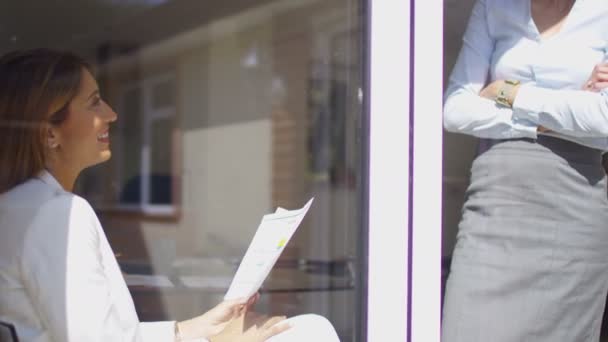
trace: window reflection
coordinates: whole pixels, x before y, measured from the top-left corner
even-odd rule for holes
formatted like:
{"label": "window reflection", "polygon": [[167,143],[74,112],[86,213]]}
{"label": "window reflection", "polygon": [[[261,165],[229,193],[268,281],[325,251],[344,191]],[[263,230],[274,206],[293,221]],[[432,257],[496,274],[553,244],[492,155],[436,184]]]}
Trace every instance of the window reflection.
{"label": "window reflection", "polygon": [[174,96],[175,87],[173,74],[144,79],[136,84],[124,87],[118,92],[118,111],[126,118],[118,123],[119,133],[114,147],[117,151],[116,156],[113,161],[117,178],[117,184],[119,188],[114,205],[119,209],[128,209],[162,213],[174,211],[173,187],[173,159],[176,106]]}
{"label": "window reflection", "polygon": [[[69,15],[71,19],[49,21],[50,15],[22,23],[15,21],[34,1],[13,2],[2,5],[0,17],[9,29],[0,32],[0,50],[46,46],[69,48],[95,61],[102,94],[120,115],[111,132],[113,160],[83,173],[76,189],[95,206],[126,277],[142,320],[183,319],[203,311],[221,299],[263,214],[274,211],[275,207],[297,208],[314,195],[315,203],[264,286],[259,311],[291,315],[311,312],[323,315],[333,323],[344,341],[362,340],[357,334],[361,319],[357,303],[362,297],[358,280],[361,192],[361,103],[359,99],[362,72],[360,7],[358,1],[329,2],[306,0],[212,2],[206,1],[71,1],[33,6],[46,14]],[[86,13],[83,19],[73,13]]]}

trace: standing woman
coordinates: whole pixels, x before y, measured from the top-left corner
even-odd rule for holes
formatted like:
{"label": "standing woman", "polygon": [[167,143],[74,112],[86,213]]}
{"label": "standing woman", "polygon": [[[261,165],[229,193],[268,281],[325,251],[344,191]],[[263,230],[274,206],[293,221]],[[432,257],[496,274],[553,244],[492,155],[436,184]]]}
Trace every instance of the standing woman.
{"label": "standing woman", "polygon": [[225,301],[203,315],[181,322],[139,322],[131,297],[116,260],[95,213],[86,200],[73,194],[72,190],[77,177],[85,168],[108,160],[111,155],[108,132],[117,115],[102,99],[89,65],[82,59],[70,53],[41,49],[10,53],[0,58],[0,320],[14,325],[21,342],[56,342],[123,341],[136,342],[210,341],[258,342],[267,341],[337,341],[337,335],[328,320],[315,315],[304,315],[287,320],[283,317],[258,318],[252,328],[244,327],[244,315],[258,298]]}
{"label": "standing woman", "polygon": [[488,149],[475,158],[446,288],[443,317],[442,338],[444,342],[569,341],[575,342],[598,341],[608,284],[608,204],[605,173],[601,164],[602,152],[608,150],[608,94],[598,90],[606,85],[606,65],[596,66],[604,60],[608,43],[608,0],[477,0],[470,18],[458,59],[451,76],[444,105],[444,124],[447,130],[487,139]]}

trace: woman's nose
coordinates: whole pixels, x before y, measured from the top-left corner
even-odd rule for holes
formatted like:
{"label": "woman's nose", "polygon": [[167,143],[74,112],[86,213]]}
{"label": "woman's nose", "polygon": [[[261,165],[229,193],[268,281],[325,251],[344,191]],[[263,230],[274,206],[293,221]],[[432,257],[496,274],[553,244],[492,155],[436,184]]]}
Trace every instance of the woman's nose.
{"label": "woman's nose", "polygon": [[108,122],[113,122],[117,120],[117,114],[108,104],[104,102],[106,109],[105,111]]}

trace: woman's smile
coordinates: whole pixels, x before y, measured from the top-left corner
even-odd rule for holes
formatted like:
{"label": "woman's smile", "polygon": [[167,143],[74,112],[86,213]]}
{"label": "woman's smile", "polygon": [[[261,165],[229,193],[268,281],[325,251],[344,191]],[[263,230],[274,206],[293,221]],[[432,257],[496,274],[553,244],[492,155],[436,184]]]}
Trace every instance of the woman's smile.
{"label": "woman's smile", "polygon": [[109,135],[109,130],[107,130],[97,136],[97,140],[100,142],[108,144],[110,142]]}

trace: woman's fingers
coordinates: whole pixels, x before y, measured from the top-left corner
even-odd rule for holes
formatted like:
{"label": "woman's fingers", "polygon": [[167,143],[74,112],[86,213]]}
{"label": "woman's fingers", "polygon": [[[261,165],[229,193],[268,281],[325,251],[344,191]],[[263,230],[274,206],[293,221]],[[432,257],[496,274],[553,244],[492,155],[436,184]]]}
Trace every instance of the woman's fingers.
{"label": "woman's fingers", "polygon": [[589,81],[593,82],[604,81],[608,81],[608,72],[597,72],[599,73],[594,73]]}
{"label": "woman's fingers", "polygon": [[608,63],[601,63],[596,65],[593,69],[591,74],[589,78],[583,87],[584,90],[595,91],[599,88],[600,89],[597,83],[601,83],[608,82]]}
{"label": "woman's fingers", "polygon": [[480,91],[479,96],[484,97],[489,99],[493,99],[495,98],[499,88],[501,87],[503,81],[499,80],[498,80],[491,83],[486,86]]}
{"label": "woman's fingers", "polygon": [[258,301],[260,297],[260,293],[258,292],[257,292],[252,296],[251,296],[247,302],[246,306],[248,307],[252,307]]}
{"label": "woman's fingers", "polygon": [[281,333],[291,328],[290,324],[285,322],[281,323],[287,318],[284,316],[274,316],[266,321],[261,328],[261,332],[264,338],[267,339],[271,337]]}
{"label": "woman's fingers", "polygon": [[274,316],[270,318],[263,323],[262,328],[265,329],[269,328],[282,321],[286,319],[286,317],[284,316]]}
{"label": "woman's fingers", "polygon": [[598,73],[600,74],[596,74],[588,81],[593,83],[602,82],[608,81],[608,73]]}
{"label": "woman's fingers", "polygon": [[231,299],[222,301],[218,306],[218,307],[222,307],[230,309],[237,308],[246,304],[248,300],[248,298],[238,298],[236,299]]}
{"label": "woman's fingers", "polygon": [[594,92],[598,92],[608,87],[608,80],[604,81],[600,81],[594,82],[588,81],[583,88],[583,90],[591,91]]}
{"label": "woman's fingers", "polygon": [[601,72],[606,72],[607,69],[608,71],[608,63],[601,63],[596,65],[596,70],[600,71]]}
{"label": "woman's fingers", "polygon": [[607,81],[599,82],[594,83],[591,90],[598,91],[602,90],[608,87],[608,79]]}
{"label": "woman's fingers", "polygon": [[282,323],[271,327],[263,332],[263,334],[264,340],[268,339],[274,336],[284,332],[290,329],[291,327],[289,323]]}
{"label": "woman's fingers", "polygon": [[226,300],[218,304],[217,308],[227,316],[226,319],[231,319],[235,317],[240,315],[245,309],[247,304],[247,298],[240,298],[236,299]]}
{"label": "woman's fingers", "polygon": [[248,303],[248,298],[237,298],[239,299],[229,300],[225,301],[226,305],[230,306],[230,307],[239,309],[247,305]]}
{"label": "woman's fingers", "polygon": [[248,298],[247,297],[241,298],[236,299],[226,300],[219,304],[218,303],[218,307],[221,307],[228,312],[230,312],[230,315],[232,318],[237,317],[243,314],[252,306],[256,303],[259,298],[259,293],[257,293],[252,296]]}
{"label": "woman's fingers", "polygon": [[604,67],[596,66],[593,71],[592,75],[582,88],[585,90],[594,91],[598,91],[602,89],[606,88],[606,84],[608,83],[608,66]]}
{"label": "woman's fingers", "polygon": [[604,73],[608,72],[608,63],[600,63],[595,66],[591,74]]}

